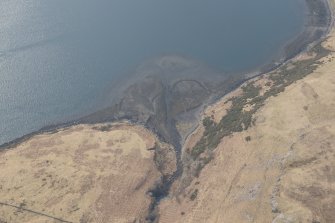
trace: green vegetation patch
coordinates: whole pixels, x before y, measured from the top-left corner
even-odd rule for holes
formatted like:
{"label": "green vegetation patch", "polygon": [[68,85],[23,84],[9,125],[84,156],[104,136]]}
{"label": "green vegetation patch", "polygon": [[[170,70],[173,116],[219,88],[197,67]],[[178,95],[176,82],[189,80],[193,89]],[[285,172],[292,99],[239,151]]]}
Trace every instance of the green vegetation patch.
{"label": "green vegetation patch", "polygon": [[235,132],[240,132],[250,127],[252,122],[252,114],[256,111],[254,111],[257,106],[253,105],[252,109],[249,111],[244,110],[245,105],[249,103],[254,103],[253,100],[256,99],[260,92],[260,88],[254,86],[254,82],[249,82],[243,89],[243,93],[241,96],[235,97],[231,99],[232,105],[225,116],[221,120],[217,125],[210,117],[206,117],[203,121],[203,126],[206,127],[202,137],[191,151],[191,155],[194,160],[198,158],[201,154],[207,150],[212,150],[216,148],[220,142],[222,138],[231,134]]}
{"label": "green vegetation patch", "polygon": [[[203,121],[203,125],[205,128],[203,135],[196,145],[191,149],[190,154],[194,161],[198,161],[196,171],[198,175],[202,168],[209,162],[206,158],[206,154],[200,157],[200,155],[208,151],[209,152],[215,149],[218,145],[223,137],[229,136],[234,133],[243,131],[249,128],[253,123],[253,114],[264,104],[265,100],[272,96],[275,96],[284,91],[287,86],[305,77],[309,74],[313,73],[320,64],[319,60],[328,55],[331,51],[324,48],[321,44],[317,44],[310,52],[316,55],[314,58],[301,61],[293,62],[291,67],[289,70],[287,65],[280,68],[278,72],[269,75],[269,79],[272,82],[269,90],[267,90],[262,96],[260,93],[261,88],[255,85],[254,81],[249,82],[247,85],[242,87],[243,93],[239,96],[231,98],[232,105],[225,116],[221,120],[219,123],[215,123],[210,117],[206,117]],[[248,110],[244,109],[248,105]],[[269,86],[270,82],[266,84]]]}
{"label": "green vegetation patch", "polygon": [[190,198],[193,202],[196,198],[198,194],[198,189],[195,189],[192,193],[190,197]]}

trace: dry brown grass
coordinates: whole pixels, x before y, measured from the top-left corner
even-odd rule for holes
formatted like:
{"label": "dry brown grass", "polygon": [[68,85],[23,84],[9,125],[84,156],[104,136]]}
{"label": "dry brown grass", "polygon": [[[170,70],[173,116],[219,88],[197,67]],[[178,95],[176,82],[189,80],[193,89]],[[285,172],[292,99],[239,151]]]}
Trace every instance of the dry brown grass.
{"label": "dry brown grass", "polygon": [[[214,152],[213,160],[203,169],[199,177],[192,180],[190,185],[178,194],[182,181],[177,181],[173,186],[171,195],[179,194],[162,200],[159,206],[160,222],[164,223],[211,222],[217,223],[256,222],[272,223],[291,222],[335,222],[335,74],[335,53],[331,53],[328,57],[322,59],[323,64],[312,74],[290,86],[276,97],[271,97],[255,115],[256,120],[255,125],[247,130],[224,138]],[[17,208],[0,204],[0,222],[16,223],[29,222],[33,223],[58,222],[54,217],[72,222],[134,222],[139,219],[144,219],[151,201],[147,192],[161,176],[155,165],[153,148],[157,139],[149,132],[141,127],[124,124],[116,124],[106,131],[97,130],[102,126],[81,125],[62,130],[57,133],[38,135],[10,150],[0,152],[0,202],[19,207]],[[240,88],[206,110],[204,114],[212,117],[217,123],[225,114],[230,105],[226,102],[229,97],[240,94]],[[186,141],[185,150],[194,146],[201,136],[204,130],[201,125]],[[323,45],[329,48],[335,50],[335,33]],[[269,79],[265,77],[254,81],[265,91]],[[302,55],[298,60],[310,59],[312,55]],[[169,172],[175,169],[165,168]]]}
{"label": "dry brown grass", "polygon": [[[190,186],[179,196],[164,200],[160,206],[162,223],[177,222],[213,222],[217,223],[254,222],[274,223],[287,222],[335,222],[335,96],[335,63],[334,59],[335,53],[331,53],[327,58],[322,59],[323,63],[314,73],[291,85],[276,97],[271,97],[266,103],[255,115],[256,121],[255,125],[246,131],[224,138],[215,151],[214,159],[203,169],[199,177],[194,179]],[[222,101],[210,108],[210,114],[221,114],[226,104]],[[323,45],[335,50],[335,38],[333,33],[330,38]],[[192,201],[189,196],[198,189],[197,197]],[[255,83],[266,83],[266,81],[258,80]],[[190,137],[189,145],[195,144]],[[244,140],[250,135],[251,141]],[[173,188],[179,188],[176,184]],[[307,59],[303,57],[299,59]]]}
{"label": "dry brown grass", "polygon": [[[0,202],[18,206],[72,222],[131,222],[146,216],[151,199],[146,193],[160,177],[153,160],[154,152],[147,149],[154,147],[156,139],[150,132],[141,127],[124,124],[114,125],[109,131],[100,131],[95,128],[100,126],[81,125],[62,130],[54,134],[46,134],[38,135],[10,150],[0,152]],[[34,223],[45,222],[59,222],[51,218],[8,206],[0,205],[0,221],[15,223],[30,222]]]}

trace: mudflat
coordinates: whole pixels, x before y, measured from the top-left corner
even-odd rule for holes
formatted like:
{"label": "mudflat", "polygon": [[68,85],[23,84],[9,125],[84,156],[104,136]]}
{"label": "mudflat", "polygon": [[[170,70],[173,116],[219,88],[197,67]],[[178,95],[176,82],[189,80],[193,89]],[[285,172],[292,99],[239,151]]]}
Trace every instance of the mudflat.
{"label": "mudflat", "polygon": [[[201,120],[191,134],[185,130],[185,143],[181,144],[180,137],[175,131],[182,128],[176,122],[169,122],[186,110],[191,109],[201,100],[210,98],[206,92],[212,86],[207,83],[203,84],[193,80],[183,80],[174,85],[176,94],[165,93],[164,82],[151,77],[144,79],[142,85],[131,85],[123,101],[133,102],[107,109],[84,118],[86,122],[109,121],[110,114],[133,118],[146,126],[124,123],[82,124],[59,128],[52,132],[40,132],[10,145],[0,152],[0,222],[165,222],[334,222],[335,202],[335,165],[335,78],[333,74],[335,67],[335,32],[331,31],[321,43],[313,45],[311,49],[270,72],[249,80],[204,110]],[[190,99],[189,104],[177,100],[176,106],[166,106],[167,99],[180,98]],[[148,91],[145,84],[157,86],[153,91]],[[186,89],[198,93],[194,100]],[[180,147],[176,154],[176,145]],[[170,57],[167,61],[176,60]]]}
{"label": "mudflat", "polygon": [[[267,98],[253,115],[253,122],[249,128],[233,132],[229,136],[223,137],[215,147],[204,151],[195,158],[190,158],[192,151],[203,136],[206,131],[205,121],[188,139],[183,150],[185,165],[183,176],[179,181],[175,182],[171,194],[175,193],[175,197],[171,197],[161,202],[160,207],[160,222],[271,222],[275,223],[284,222],[335,222],[335,202],[334,189],[335,165],[335,94],[334,90],[335,80],[333,73],[335,69],[335,34],[333,30],[321,46],[329,52],[316,60],[314,69],[301,79],[294,80],[284,91],[280,91]],[[311,52],[304,54],[277,70],[244,84],[238,89],[207,109],[204,113],[204,118],[209,117],[215,123],[219,123],[223,118],[232,114],[230,112],[238,98],[244,97],[247,90],[258,89],[257,95],[249,93],[243,105],[244,114],[254,108],[261,97],[274,89],[275,77],[280,73],[282,84],[295,78],[291,75],[303,73],[309,69],[306,65],[308,61],[316,58],[317,54]],[[304,63],[303,69],[296,68]],[[247,88],[250,84],[256,88]]]}

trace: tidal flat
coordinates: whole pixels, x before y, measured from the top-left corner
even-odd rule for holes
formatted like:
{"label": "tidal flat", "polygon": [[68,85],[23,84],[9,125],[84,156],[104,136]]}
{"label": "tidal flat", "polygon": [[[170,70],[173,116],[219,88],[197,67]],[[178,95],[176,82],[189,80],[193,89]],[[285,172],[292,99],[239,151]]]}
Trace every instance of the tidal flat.
{"label": "tidal flat", "polygon": [[[172,118],[182,110],[191,110],[198,107],[209,98],[215,100],[234,87],[234,82],[238,79],[243,80],[245,74],[249,77],[271,69],[304,48],[308,42],[316,38],[325,31],[325,20],[315,18],[326,17],[323,1],[312,1],[314,10],[303,0],[290,1],[260,0],[250,3],[229,0],[204,2],[199,0],[180,4],[178,1],[160,2],[149,0],[137,2],[113,1],[113,4],[106,1],[95,3],[88,1],[56,1],[28,1],[17,0],[1,3],[2,15],[0,47],[1,57],[0,102],[2,106],[0,110],[0,145],[46,126],[70,122],[93,113],[119,104],[123,97],[129,96],[129,86],[142,81],[154,72],[163,82],[164,89],[177,92],[170,97],[170,92],[165,94],[169,101],[179,98],[180,92],[191,84],[196,92],[200,92],[196,103],[192,100],[183,106],[178,105],[181,101],[172,106]],[[111,114],[108,119],[134,117],[135,109],[130,105],[118,114]],[[284,46],[305,31],[302,38],[286,50]],[[186,135],[188,122],[178,125],[182,135]],[[177,119],[193,120],[193,116],[183,112]],[[200,82],[207,82],[200,87],[194,82],[179,81],[199,78]],[[167,138],[176,138],[176,136],[168,136],[167,129],[173,129],[173,124],[160,132]],[[216,85],[220,92],[214,94]],[[145,122],[142,114],[140,121]],[[145,102],[145,107],[152,102]],[[100,117],[102,122],[107,117]],[[222,82],[222,88],[217,86]]]}
{"label": "tidal flat", "polygon": [[[312,1],[309,20],[311,25],[310,32],[300,34],[309,38],[308,44],[301,47],[288,48],[287,59],[280,62],[264,68],[266,74],[260,73],[252,75],[228,75],[223,78],[221,73],[208,67],[205,63],[183,56],[173,54],[157,57],[137,67],[129,79],[124,79],[122,91],[119,91],[118,97],[113,105],[78,119],[61,125],[49,126],[37,132],[12,142],[2,147],[9,149],[18,145],[30,138],[44,132],[48,137],[57,132],[61,135],[63,131],[67,131],[81,123],[89,124],[110,122],[124,120],[143,125],[158,136],[157,141],[171,144],[175,150],[176,159],[172,166],[176,168],[168,168],[167,175],[163,175],[151,188],[145,190],[150,195],[148,213],[140,213],[141,217],[153,222],[165,214],[163,209],[158,209],[162,199],[171,193],[171,187],[175,183],[183,182],[180,189],[183,193],[189,185],[190,201],[195,201],[202,191],[197,188],[199,183],[191,184],[193,179],[200,177],[201,171],[211,160],[211,151],[215,150],[218,145],[215,135],[222,137],[247,130],[254,122],[251,117],[261,107],[267,99],[283,92],[286,88],[312,73],[325,63],[332,63],[333,57],[325,57],[331,52],[320,44],[328,33],[332,24],[328,7],[323,1]],[[203,123],[199,122],[199,115],[207,105],[211,104],[236,88],[243,93],[233,97],[226,102],[232,104],[231,108],[222,120],[215,124],[211,119],[215,119],[215,115],[211,114],[204,119]],[[149,145],[142,152],[155,151],[153,158],[155,165],[161,173],[164,166],[164,153],[172,157],[170,147],[166,153],[158,144]],[[210,140],[196,140],[194,145],[181,151],[184,141],[194,129],[197,124],[205,126],[203,137],[211,137]],[[112,127],[103,125],[92,129],[108,134]],[[245,142],[253,141],[253,136],[245,136]],[[305,93],[313,98],[318,97],[310,93],[310,89]],[[301,42],[301,35],[292,42]],[[302,51],[306,51],[296,57],[292,56]],[[117,142],[127,143],[127,141],[117,139]],[[162,201],[163,205],[171,201],[167,200]],[[258,86],[259,82],[262,86],[262,92]],[[245,163],[240,170],[244,171]],[[226,125],[234,121],[232,126]],[[308,111],[308,106],[303,109]],[[204,72],[209,76],[203,76]],[[209,141],[213,144],[205,144]],[[172,191],[177,192],[175,187]]]}

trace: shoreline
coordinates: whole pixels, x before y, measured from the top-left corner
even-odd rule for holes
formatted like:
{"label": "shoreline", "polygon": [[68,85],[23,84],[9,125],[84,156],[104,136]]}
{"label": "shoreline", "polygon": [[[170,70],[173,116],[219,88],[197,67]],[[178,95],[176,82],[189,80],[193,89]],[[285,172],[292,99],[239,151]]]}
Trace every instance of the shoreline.
{"label": "shoreline", "polygon": [[[331,32],[334,28],[335,24],[335,16],[334,18],[335,13],[333,3],[331,0],[324,0],[325,5],[328,11],[328,23],[326,32],[322,36],[315,40],[303,46],[300,51],[294,54],[290,57],[288,57],[283,61],[275,65],[271,63],[264,66],[271,66],[267,70],[263,71],[256,72],[256,74],[251,75],[242,81],[242,83],[219,98],[216,98],[208,103],[204,104],[197,116],[197,122],[191,130],[186,135],[181,143],[182,145],[186,144],[189,139],[198,128],[202,119],[204,118],[204,114],[208,107],[212,106],[219,102],[223,99],[228,95],[238,89],[246,83],[252,80],[275,71],[288,64],[294,60],[305,54],[318,44],[319,44],[326,40]],[[305,31],[302,31],[299,35],[293,38],[293,39],[283,46],[283,50],[284,49],[299,39],[301,39]],[[307,0],[304,0],[307,8],[309,7]]]}
{"label": "shoreline", "polygon": [[[300,55],[309,51],[313,47],[319,43],[325,40],[333,28],[334,24],[334,12],[331,5],[332,4],[331,0],[319,0],[323,2],[327,10],[327,24],[326,29],[321,36],[317,37],[309,36],[306,39],[306,34],[310,34],[306,30],[313,25],[311,21],[311,17],[307,16],[304,27],[306,27],[302,31],[286,43],[282,47],[280,51],[284,51],[282,53],[278,52],[278,61],[271,62],[263,64],[259,67],[259,71],[251,72],[243,72],[249,77],[244,81],[247,81],[258,76],[260,76],[273,71],[288,63]],[[313,10],[313,6],[310,4],[309,0],[303,0],[306,6],[306,10],[309,11]],[[298,45],[298,49],[293,51],[292,46],[296,44]],[[313,27],[311,28],[318,29],[322,27]],[[306,42],[302,44],[300,42]]]}
{"label": "shoreline", "polygon": [[[304,36],[305,30],[301,33],[291,41],[286,44],[283,47],[285,58],[283,62],[279,62],[267,64],[262,67],[260,72],[255,75],[248,77],[246,72],[245,78],[242,81],[242,83],[230,90],[225,94],[218,98],[213,99],[203,105],[200,113],[197,117],[198,125],[206,108],[207,107],[214,104],[219,101],[227,95],[232,92],[241,87],[245,83],[253,79],[269,73],[274,71],[278,69],[303,54],[307,52],[314,46],[324,41],[328,37],[329,33],[333,30],[334,26],[334,12],[331,0],[324,0],[324,2],[328,12],[326,16],[328,20],[327,26],[327,30],[320,37],[315,40],[310,40],[310,37],[306,38],[310,42],[299,48],[298,52],[290,54],[293,56],[286,56],[291,53],[286,53],[285,49]],[[85,124],[91,124],[81,121],[77,121],[81,119],[77,119],[67,122],[53,125],[49,125],[37,130],[0,145],[0,150],[10,149],[28,140],[36,135],[48,133],[51,134],[76,125]],[[112,119],[107,122],[96,122],[98,123],[121,122],[125,122],[142,126],[148,128],[146,125],[140,123],[134,122],[128,119]],[[197,124],[194,129],[188,134],[181,143],[184,144],[197,127]],[[151,129],[150,130],[160,138],[159,134]],[[308,0],[304,0],[307,7],[309,7]]]}

